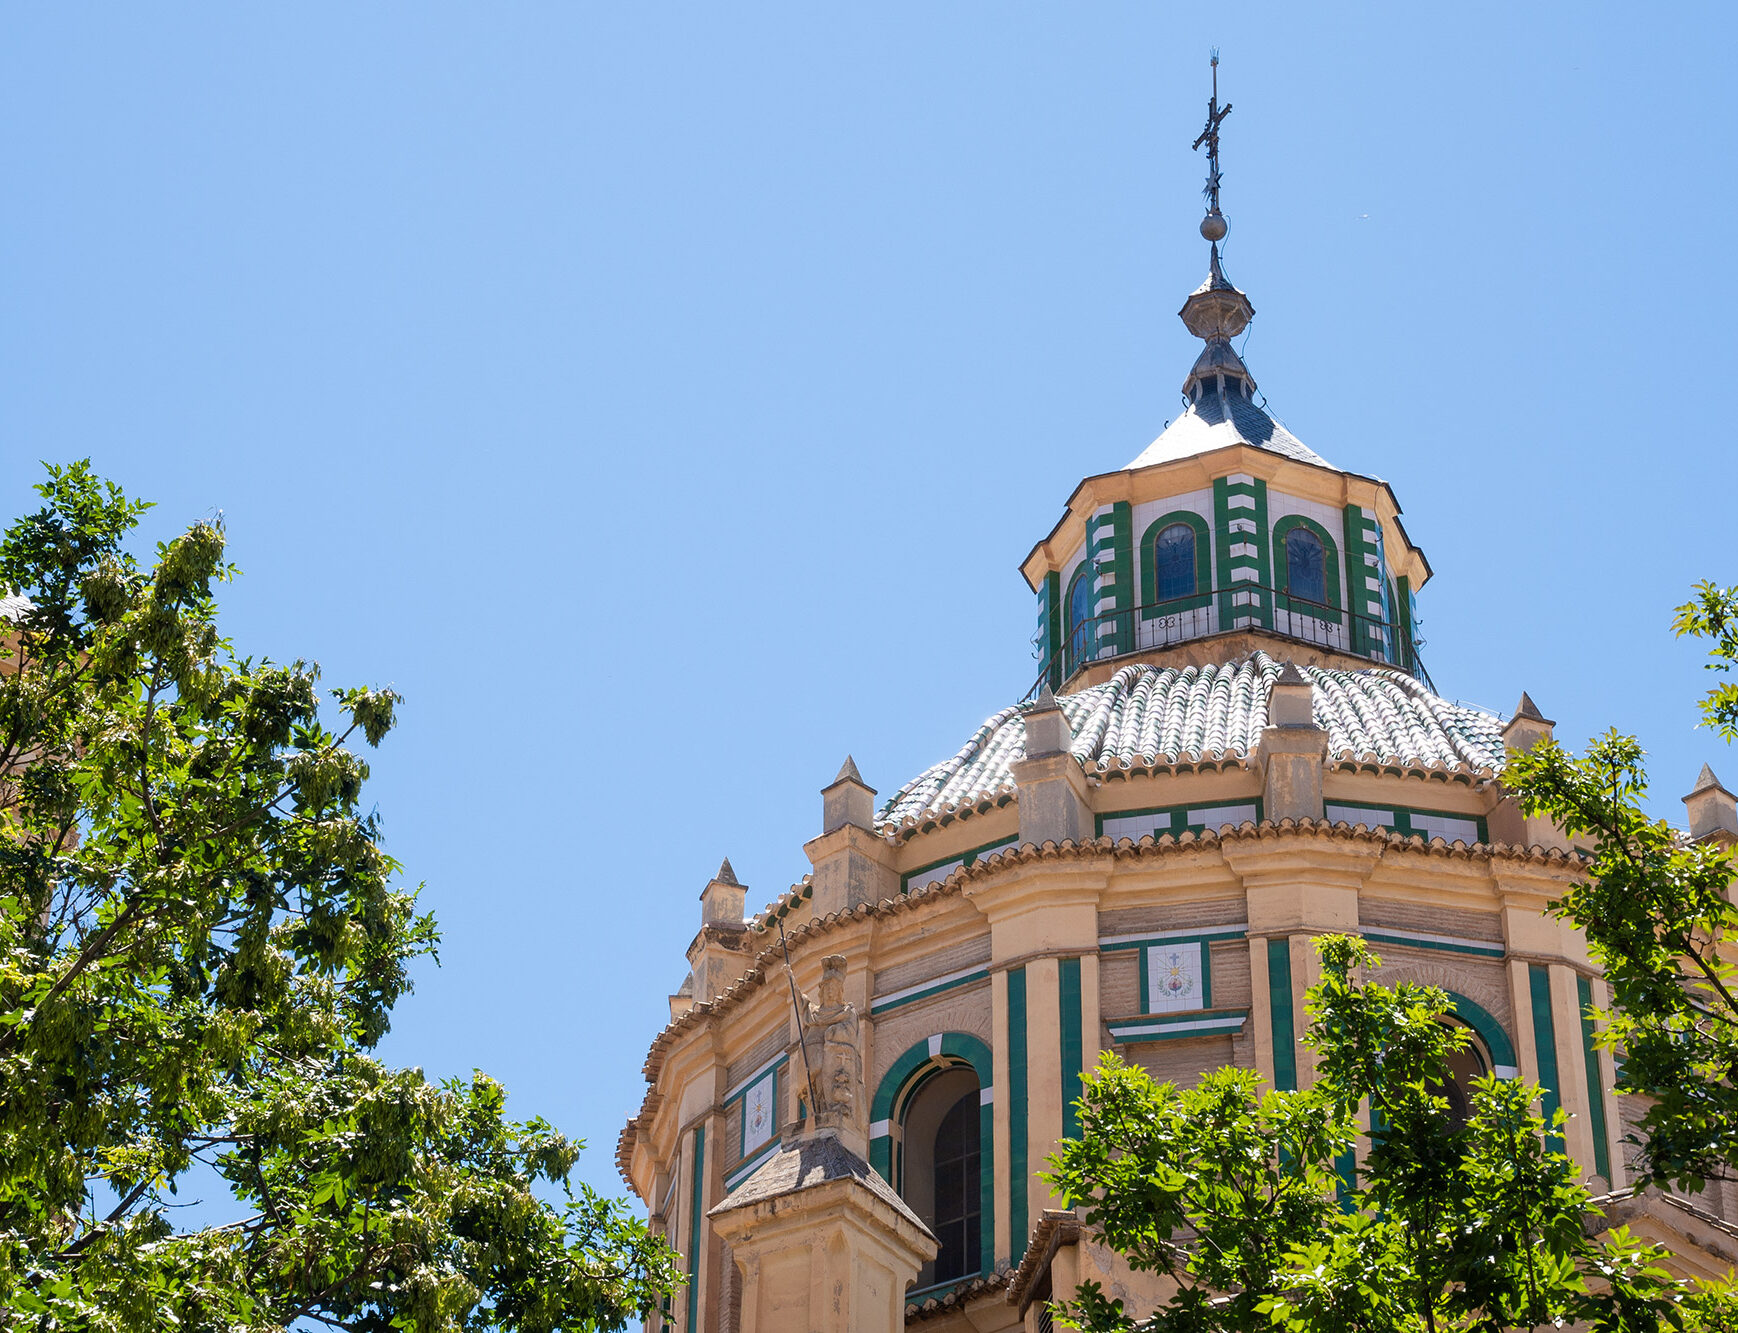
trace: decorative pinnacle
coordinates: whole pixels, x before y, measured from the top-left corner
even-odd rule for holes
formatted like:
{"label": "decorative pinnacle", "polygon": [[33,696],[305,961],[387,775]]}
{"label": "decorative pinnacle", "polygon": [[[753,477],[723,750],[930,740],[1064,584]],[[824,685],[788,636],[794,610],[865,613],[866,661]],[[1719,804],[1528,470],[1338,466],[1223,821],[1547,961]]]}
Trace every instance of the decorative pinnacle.
{"label": "decorative pinnacle", "polygon": [[1200,225],[1201,235],[1215,245],[1227,235],[1228,227],[1220,209],[1220,191],[1222,179],[1219,163],[1219,127],[1232,108],[1230,102],[1220,107],[1217,98],[1217,71],[1220,56],[1216,47],[1210,53],[1212,88],[1205,128],[1192,145],[1192,150],[1199,150],[1204,143],[1207,147],[1208,172],[1203,193],[1207,203],[1207,212]]}
{"label": "decorative pinnacle", "polygon": [[722,861],[719,871],[714,877],[714,881],[731,885],[738,885],[739,881],[727,856]]}

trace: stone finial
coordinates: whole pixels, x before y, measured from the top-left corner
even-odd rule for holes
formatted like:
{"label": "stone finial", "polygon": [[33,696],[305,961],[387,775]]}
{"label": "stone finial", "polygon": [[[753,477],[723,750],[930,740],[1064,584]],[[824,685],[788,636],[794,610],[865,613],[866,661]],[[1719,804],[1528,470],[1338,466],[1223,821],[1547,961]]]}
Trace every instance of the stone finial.
{"label": "stone finial", "polygon": [[1512,717],[1503,729],[1502,738],[1506,748],[1524,751],[1532,749],[1539,741],[1552,739],[1554,722],[1543,715],[1527,693],[1523,692]]}
{"label": "stone finial", "polygon": [[1032,708],[1025,715],[1026,743],[1027,757],[1040,757],[1067,752],[1071,747],[1073,735],[1065,714],[1046,681]]}
{"label": "stone finial", "polygon": [[718,872],[708,883],[700,894],[703,924],[716,924],[739,927],[743,925],[746,902],[746,887],[739,882],[727,857],[722,862]]}
{"label": "stone finial", "polygon": [[1691,793],[1683,798],[1686,808],[1691,836],[1700,839],[1711,836],[1738,840],[1738,798],[1724,788],[1709,765],[1704,764]]}
{"label": "stone finial", "polygon": [[1269,723],[1278,727],[1310,727],[1314,725],[1313,712],[1313,683],[1293,662],[1287,660],[1271,688],[1269,700]]}
{"label": "stone finial", "polygon": [[848,825],[872,830],[874,822],[874,798],[877,792],[864,782],[852,758],[848,755],[836,778],[822,790],[823,800],[823,834]]}

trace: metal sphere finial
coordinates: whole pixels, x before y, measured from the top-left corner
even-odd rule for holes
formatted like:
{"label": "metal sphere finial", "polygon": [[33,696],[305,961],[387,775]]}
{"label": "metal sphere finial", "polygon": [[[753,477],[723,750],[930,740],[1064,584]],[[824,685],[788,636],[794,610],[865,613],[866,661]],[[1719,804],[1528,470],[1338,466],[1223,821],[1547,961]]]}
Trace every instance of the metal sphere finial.
{"label": "metal sphere finial", "polygon": [[1200,224],[1200,234],[1210,242],[1216,243],[1224,239],[1228,232],[1228,224],[1221,213],[1215,211],[1205,215]]}

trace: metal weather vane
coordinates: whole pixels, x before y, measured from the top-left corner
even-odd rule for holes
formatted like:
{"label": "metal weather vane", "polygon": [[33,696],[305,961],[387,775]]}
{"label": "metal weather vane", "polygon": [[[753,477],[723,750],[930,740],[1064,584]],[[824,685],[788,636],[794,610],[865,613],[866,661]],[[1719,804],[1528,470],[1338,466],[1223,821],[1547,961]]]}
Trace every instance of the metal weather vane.
{"label": "metal weather vane", "polygon": [[[1208,173],[1203,193],[1207,201],[1208,218],[1221,218],[1219,195],[1222,179],[1219,164],[1219,135],[1220,125],[1233,108],[1229,102],[1220,107],[1217,96],[1217,70],[1219,62],[1219,51],[1215,47],[1211,52],[1212,89],[1205,128],[1192,145],[1192,150],[1199,150],[1204,143],[1207,147]],[[1207,233],[1207,224],[1203,223],[1203,234]]]}

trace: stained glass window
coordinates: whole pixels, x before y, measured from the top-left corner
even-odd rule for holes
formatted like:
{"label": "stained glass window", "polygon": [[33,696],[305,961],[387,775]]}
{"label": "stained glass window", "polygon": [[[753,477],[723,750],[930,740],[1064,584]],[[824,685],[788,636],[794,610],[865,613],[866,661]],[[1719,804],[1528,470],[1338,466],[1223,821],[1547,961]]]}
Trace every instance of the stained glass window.
{"label": "stained glass window", "polygon": [[1154,546],[1154,557],[1156,581],[1156,600],[1163,602],[1193,596],[1196,592],[1196,534],[1188,524],[1178,523],[1166,527],[1157,537]]}
{"label": "stained glass window", "polygon": [[1285,539],[1285,552],[1287,571],[1286,591],[1292,598],[1323,605],[1327,603],[1326,561],[1323,544],[1318,536],[1306,528],[1296,527],[1287,533]]}

